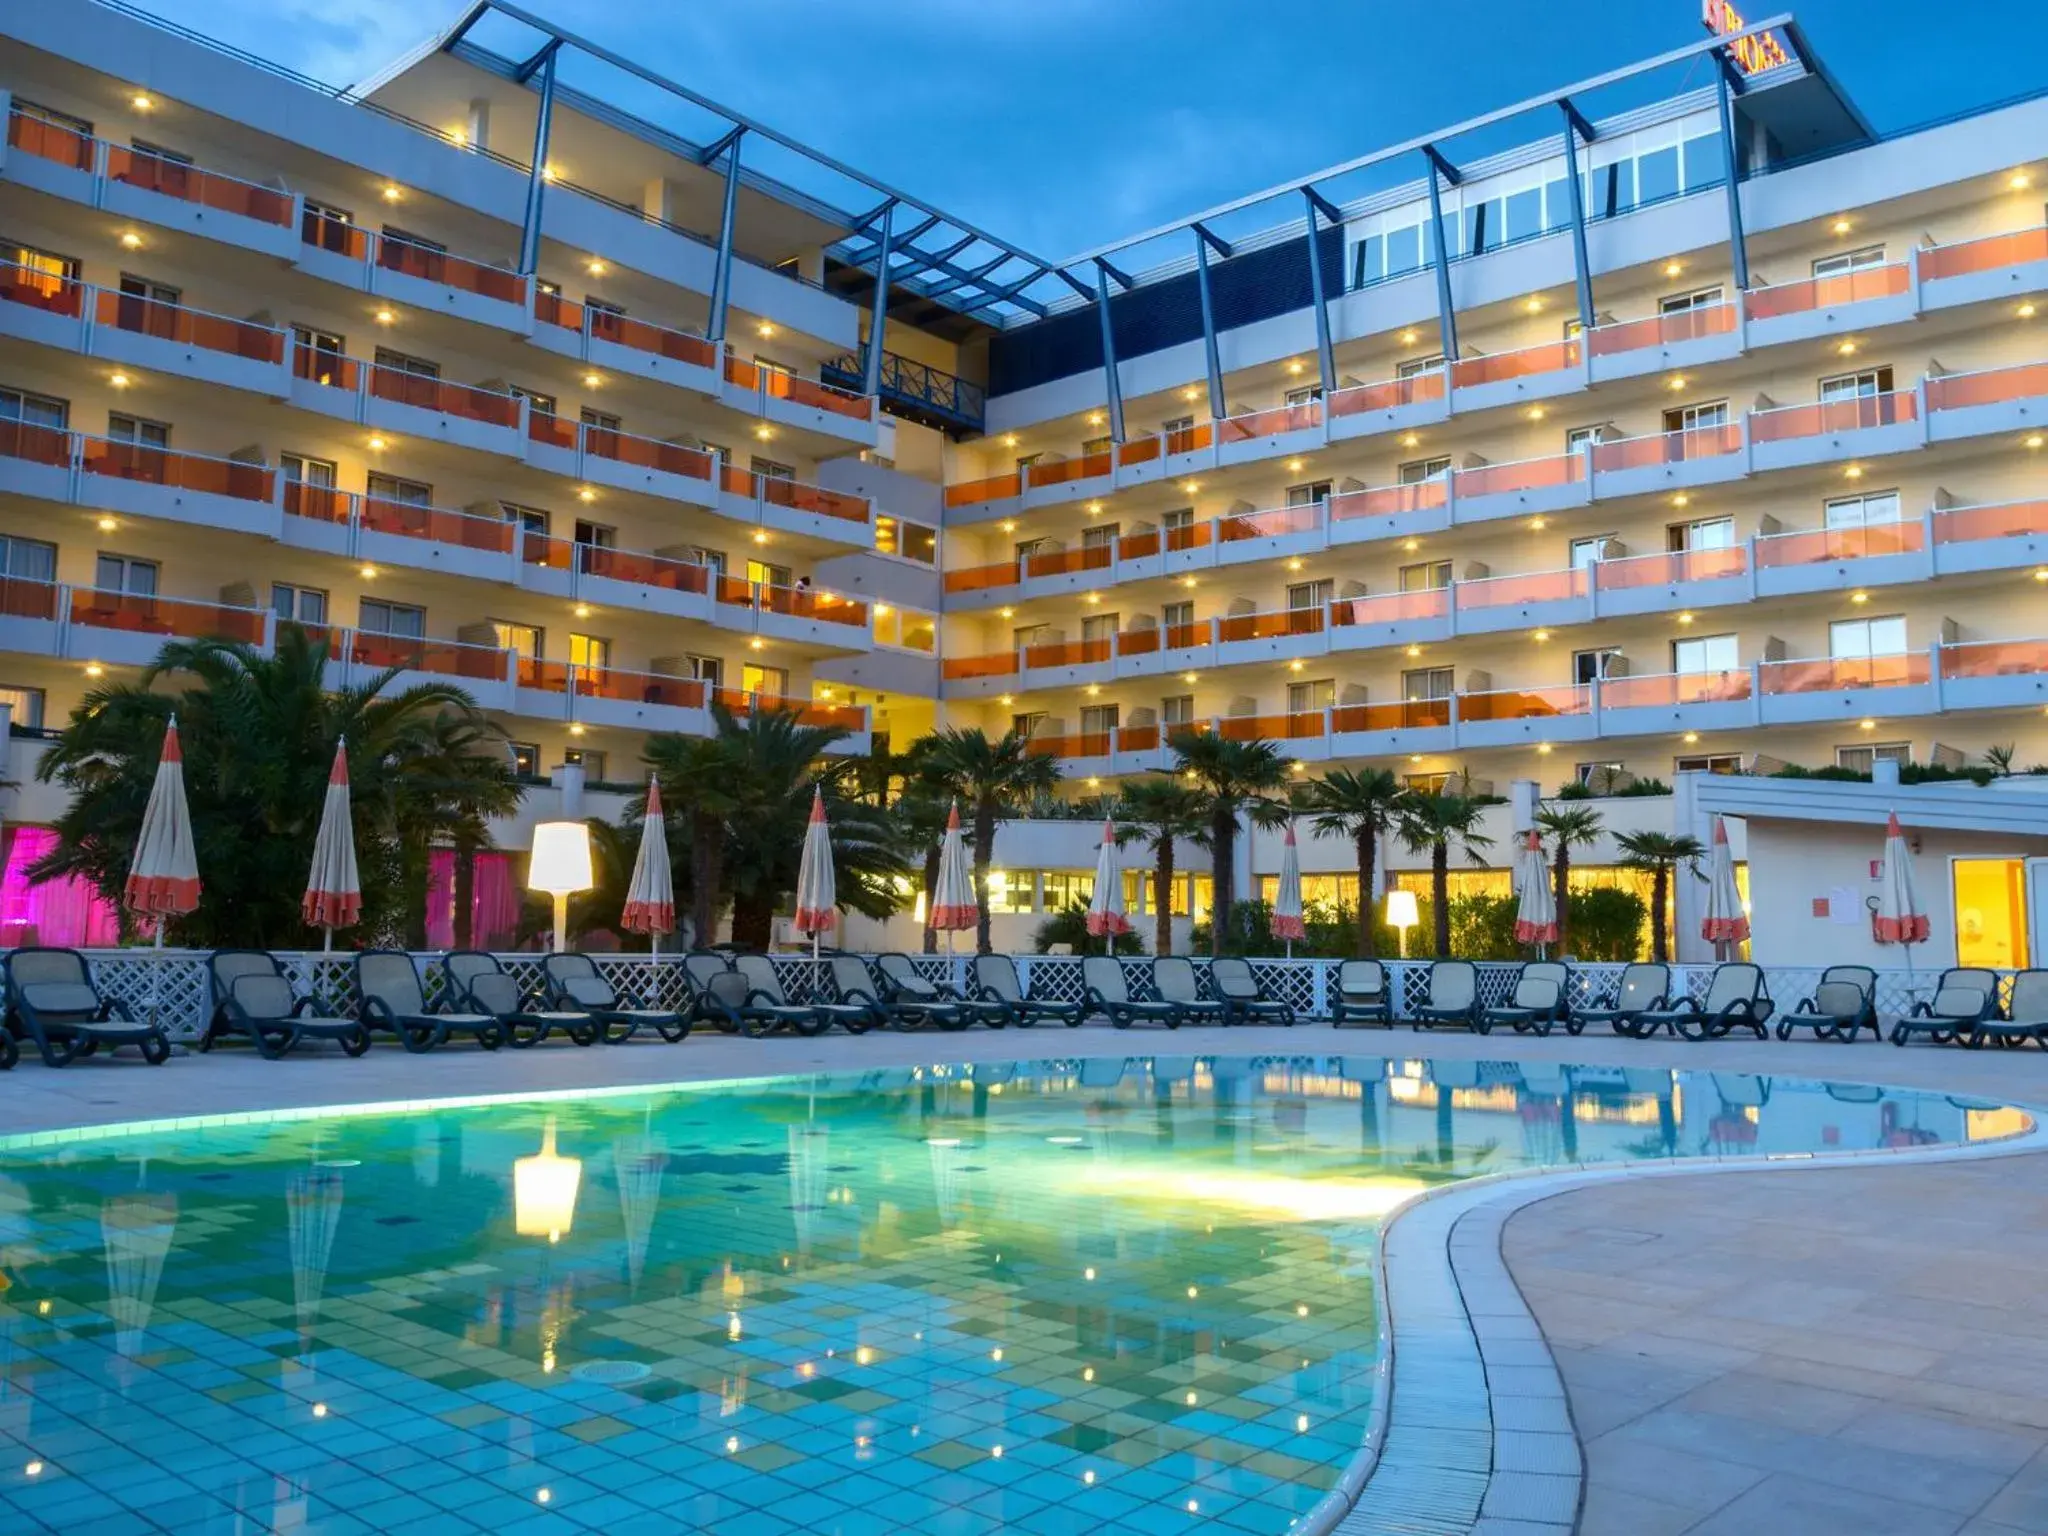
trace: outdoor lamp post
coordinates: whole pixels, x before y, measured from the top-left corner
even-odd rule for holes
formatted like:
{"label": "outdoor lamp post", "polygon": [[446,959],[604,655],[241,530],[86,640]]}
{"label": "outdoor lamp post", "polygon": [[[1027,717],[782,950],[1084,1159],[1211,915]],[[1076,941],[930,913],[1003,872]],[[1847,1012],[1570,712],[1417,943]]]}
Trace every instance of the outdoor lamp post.
{"label": "outdoor lamp post", "polygon": [[554,901],[553,952],[562,954],[567,948],[567,906],[569,894],[591,888],[594,882],[588,827],[581,821],[537,823],[533,829],[528,888],[549,893]]}
{"label": "outdoor lamp post", "polygon": [[1387,892],[1385,914],[1387,923],[1396,928],[1399,934],[1401,958],[1406,959],[1407,932],[1420,921],[1416,895],[1411,890],[1395,889]]}

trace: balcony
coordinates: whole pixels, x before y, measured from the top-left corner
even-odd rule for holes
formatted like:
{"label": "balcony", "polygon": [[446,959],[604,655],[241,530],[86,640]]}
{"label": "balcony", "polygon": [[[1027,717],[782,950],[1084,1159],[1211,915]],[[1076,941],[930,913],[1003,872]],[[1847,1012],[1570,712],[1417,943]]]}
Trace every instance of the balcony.
{"label": "balcony", "polygon": [[1934,568],[1941,575],[1990,570],[2007,570],[2034,564],[2048,564],[2048,501],[2029,500],[1991,505],[1958,506],[1934,510],[1931,516]]}
{"label": "balcony", "polygon": [[1319,502],[1249,513],[1227,515],[1213,520],[1217,565],[1239,564],[1312,553],[1328,546],[1323,504]]}
{"label": "balcony", "polygon": [[1598,326],[1588,333],[1588,378],[1595,384],[1656,373],[1700,367],[1739,356],[1746,346],[1740,314],[1736,304],[1724,302]]}
{"label": "balcony", "polygon": [[262,464],[173,451],[130,442],[108,440],[27,423],[0,421],[0,489],[47,501],[79,503],[110,511],[235,531],[276,534],[275,472]]}
{"label": "balcony", "polygon": [[1930,441],[1945,441],[1988,434],[2039,432],[2048,417],[2048,364],[2025,364],[2003,368],[1930,377],[1923,382],[1928,413],[1927,434]]}
{"label": "balcony", "polygon": [[302,208],[298,221],[299,242],[293,254],[294,263],[307,274],[414,308],[523,335],[535,329],[528,305],[530,280],[511,268],[453,253],[440,245],[371,230]]}
{"label": "balcony", "polygon": [[1590,481],[1587,472],[1587,455],[1580,451],[1522,461],[1484,464],[1456,470],[1451,477],[1455,521],[1462,523],[1550,513],[1590,502]]}
{"label": "balcony", "polygon": [[1277,455],[1311,452],[1325,442],[1323,406],[1319,400],[1230,416],[1213,424],[1218,465],[1229,465]]}
{"label": "balcony", "polygon": [[2020,297],[2048,290],[2048,228],[2037,227],[1916,251],[1923,307],[1930,309]]}
{"label": "balcony", "polygon": [[563,473],[561,454],[566,440],[576,450],[570,475],[592,483],[711,508],[718,507],[718,488],[714,480],[714,456],[693,446],[643,437],[615,429],[576,424],[536,413],[529,423],[529,438],[542,452],[528,451],[529,461],[541,468]]}
{"label": "balcony", "polygon": [[1022,506],[1029,508],[1109,495],[1113,491],[1114,455],[1107,450],[1083,453],[1063,459],[1035,462],[1022,471]]}
{"label": "balcony", "polygon": [[1589,739],[1599,734],[1590,686],[1558,686],[1460,693],[1456,699],[1456,734],[1459,747],[1496,746]]}
{"label": "balcony", "polygon": [[1930,653],[1920,652],[1867,658],[1766,661],[1757,666],[1761,724],[1855,721],[1870,715],[1931,713],[1937,706]]}
{"label": "balcony", "polygon": [[1118,488],[1151,483],[1206,469],[1214,464],[1215,427],[1208,422],[1128,441],[1115,447],[1115,482]]}
{"label": "balcony", "polygon": [[1225,615],[1213,620],[1214,659],[1217,666],[1300,658],[1328,653],[1328,624],[1325,605]]}
{"label": "balcony", "polygon": [[872,448],[876,442],[874,400],[828,383],[801,378],[787,371],[745,361],[726,354],[719,397],[729,406],[786,426],[817,432]]}
{"label": "balcony", "polygon": [[1916,392],[1908,390],[1768,409],[1748,415],[1748,435],[1752,467],[1760,471],[1902,452],[1924,445],[1928,435]]}
{"label": "balcony", "polygon": [[720,464],[718,479],[719,496],[714,506],[722,515],[740,522],[871,549],[872,545],[872,506],[868,499],[780,476],[761,475],[729,464]]}
{"label": "balcony", "polygon": [[1445,369],[1441,367],[1398,379],[1343,387],[1327,398],[1330,440],[1337,441],[1379,433],[1402,432],[1445,421],[1451,409]]}
{"label": "balcony", "polygon": [[1755,677],[1749,668],[1720,671],[1656,674],[1604,678],[1595,685],[1599,735],[1647,735],[1744,728],[1755,724]]}
{"label": "balcony", "polygon": [[1858,268],[1837,274],[1754,288],[1743,295],[1748,345],[1758,347],[1886,326],[1914,318],[1917,310],[1912,268],[1906,262]]}
{"label": "balcony", "polygon": [[1936,650],[1941,708],[1947,709],[2038,709],[2048,704],[2048,639],[1965,642],[1945,645]]}
{"label": "balcony", "polygon": [[577,303],[549,293],[536,293],[533,302],[534,319],[533,340],[540,346],[618,375],[639,377],[675,385],[715,399],[721,394],[721,348],[699,335]]}
{"label": "balcony", "polygon": [[1327,505],[1330,543],[1336,544],[1418,536],[1442,531],[1450,527],[1456,518],[1452,504],[1452,477],[1441,473],[1421,481],[1341,493],[1331,497]]}
{"label": "balcony", "polygon": [[1496,354],[1459,359],[1450,365],[1451,407],[1454,412],[1487,409],[1555,397],[1584,390],[1589,381],[1584,352],[1578,340],[1567,340]]}
{"label": "balcony", "polygon": [[1643,435],[1594,443],[1589,449],[1594,494],[1602,498],[1681,491],[1740,478],[1749,471],[1745,418],[1734,422]]}
{"label": "balcony", "polygon": [[1935,574],[1924,521],[1915,521],[1765,535],[1754,540],[1757,594],[1770,596],[1929,580]]}
{"label": "balcony", "polygon": [[1330,603],[1330,649],[1365,649],[1426,643],[1448,639],[1452,633],[1452,588],[1446,587],[1340,599]]}
{"label": "balcony", "polygon": [[285,480],[281,488],[281,536],[286,543],[383,566],[439,571],[476,579],[514,582],[520,574],[515,554],[518,526],[502,516],[485,516]]}
{"label": "balcony", "polygon": [[[944,432],[981,434],[985,429],[986,395],[981,386],[884,349],[880,404],[890,413]],[[822,365],[821,377],[847,391],[858,391],[865,385],[864,360],[858,352],[849,352]]]}
{"label": "balcony", "polygon": [[365,425],[419,438],[514,458],[522,457],[527,402],[514,394],[463,384],[376,363],[356,363],[356,373],[367,385],[361,396],[360,418]]}
{"label": "balcony", "polygon": [[1391,703],[1340,705],[1329,711],[1331,736],[1329,756],[1333,758],[1441,752],[1454,746],[1451,699],[1418,699]]}
{"label": "balcony", "polygon": [[1684,607],[1704,607],[1746,602],[1754,595],[1749,578],[1750,558],[1747,546],[1608,558],[1589,566],[1594,616],[1607,617],[1647,613],[1668,613]]}
{"label": "balcony", "polygon": [[1488,633],[1585,623],[1593,619],[1592,576],[1584,566],[1560,571],[1494,576],[1458,582],[1452,586],[1454,631],[1458,633]]}
{"label": "balcony", "polygon": [[871,648],[870,613],[866,602],[832,593],[749,582],[744,579],[718,575],[712,585],[714,623],[787,641],[845,650]]}
{"label": "balcony", "polygon": [[270,611],[212,602],[108,591],[18,578],[0,578],[0,650],[33,655],[74,658],[139,668],[153,664],[164,643],[173,639],[228,639],[267,651],[272,640]]}

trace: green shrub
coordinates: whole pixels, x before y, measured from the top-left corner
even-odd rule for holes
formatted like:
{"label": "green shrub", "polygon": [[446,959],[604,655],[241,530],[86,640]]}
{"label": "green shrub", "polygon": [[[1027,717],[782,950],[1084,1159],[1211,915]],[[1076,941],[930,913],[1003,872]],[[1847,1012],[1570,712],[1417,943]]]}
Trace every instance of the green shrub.
{"label": "green shrub", "polygon": [[1662,781],[1652,778],[1644,778],[1635,781],[1615,791],[1616,798],[1669,796],[1672,792],[1669,786]]}
{"label": "green shrub", "polygon": [[1634,891],[1608,886],[1571,889],[1567,938],[1567,946],[1573,958],[1589,961],[1633,961],[1643,954],[1643,936],[1648,918],[1648,904]]}
{"label": "green shrub", "polygon": [[[1070,945],[1074,954],[1102,953],[1104,940],[1088,933],[1086,925],[1087,906],[1075,900],[1065,908],[1046,917],[1034,934],[1034,946],[1037,953],[1046,954],[1054,944]],[[1116,936],[1113,953],[1135,955],[1143,952],[1143,946],[1134,932]]]}

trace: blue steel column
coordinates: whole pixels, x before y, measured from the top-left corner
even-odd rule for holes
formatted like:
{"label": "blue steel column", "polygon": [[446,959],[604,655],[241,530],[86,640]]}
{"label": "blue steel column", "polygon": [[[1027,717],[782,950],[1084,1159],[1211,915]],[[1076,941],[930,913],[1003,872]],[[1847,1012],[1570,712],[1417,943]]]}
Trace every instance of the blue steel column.
{"label": "blue steel column", "polygon": [[1198,287],[1205,353],[1210,411],[1213,420],[1223,420],[1227,414],[1212,296],[1206,237],[1200,229],[1195,229]]}
{"label": "blue steel column", "polygon": [[1718,107],[1726,158],[1726,193],[1732,266],[1735,286],[1739,291],[1749,288],[1749,274],[1740,198],[1740,175],[1741,159],[1736,137],[1733,101],[1727,74],[1728,64],[1724,56],[1716,59],[1722,67],[1717,74]]}
{"label": "blue steel column", "polygon": [[707,338],[714,342],[722,342],[725,337],[729,298],[736,216],[736,204],[740,178],[740,153],[744,131],[735,131],[727,156],[726,176],[707,331]]}
{"label": "blue steel column", "polygon": [[1309,267],[1316,328],[1319,374],[1325,399],[1335,393],[1336,385],[1334,357],[1317,226],[1318,210],[1316,195],[1312,189],[1304,188],[1303,193],[1306,203]]}
{"label": "blue steel column", "polygon": [[1121,444],[1125,439],[1123,406],[1109,303],[1109,277],[1106,269],[1098,261],[1096,272],[1097,298],[1101,329],[1110,434],[1113,441]]}
{"label": "blue steel column", "polygon": [[540,67],[541,77],[534,144],[524,211],[518,268],[524,276],[537,272],[546,166],[550,141],[556,77],[556,47],[549,47]]}
{"label": "blue steel column", "polygon": [[892,252],[893,203],[884,209],[878,242],[876,279],[871,311],[870,333],[866,361],[863,393],[870,397],[878,396],[881,388],[885,322],[889,299],[889,269]]}
{"label": "blue steel column", "polygon": [[1438,294],[1441,350],[1447,361],[1455,362],[1458,357],[1456,329],[1442,216],[1438,166],[1432,154],[1428,164],[1428,185],[1432,235],[1435,249],[1435,269]]}
{"label": "blue steel column", "polygon": [[1580,322],[1586,333],[1594,329],[1595,313],[1587,243],[1583,191],[1578,168],[1578,133],[1570,107],[1565,105],[1564,147],[1574,247],[1576,285]]}

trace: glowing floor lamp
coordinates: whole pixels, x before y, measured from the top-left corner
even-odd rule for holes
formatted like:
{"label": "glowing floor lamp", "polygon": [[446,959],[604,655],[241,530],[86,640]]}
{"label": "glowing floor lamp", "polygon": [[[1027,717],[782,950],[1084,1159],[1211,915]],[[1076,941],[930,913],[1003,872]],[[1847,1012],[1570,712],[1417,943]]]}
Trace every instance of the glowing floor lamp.
{"label": "glowing floor lamp", "polygon": [[573,893],[590,889],[594,883],[588,826],[581,821],[540,822],[533,829],[528,888],[551,894],[554,904],[553,952],[564,953],[567,949],[568,897]]}
{"label": "glowing floor lamp", "polygon": [[557,1154],[555,1124],[551,1119],[546,1125],[540,1152],[514,1161],[515,1233],[520,1236],[544,1236],[552,1244],[571,1231],[579,1188],[582,1160]]}
{"label": "glowing floor lamp", "polygon": [[1411,891],[1395,888],[1386,894],[1386,922],[1398,930],[1401,958],[1406,959],[1407,932],[1420,921],[1416,895]]}

